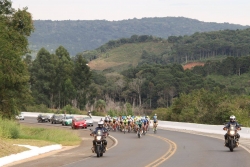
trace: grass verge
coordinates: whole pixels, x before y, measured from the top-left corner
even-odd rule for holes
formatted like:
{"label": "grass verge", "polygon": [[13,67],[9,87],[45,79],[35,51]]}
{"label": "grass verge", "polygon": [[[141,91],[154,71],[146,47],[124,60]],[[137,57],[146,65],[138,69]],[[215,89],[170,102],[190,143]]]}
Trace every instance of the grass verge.
{"label": "grass verge", "polygon": [[23,125],[20,126],[21,129],[20,134],[20,138],[23,139],[41,140],[50,142],[63,145],[66,146],[70,146],[79,145],[81,141],[76,131],[62,129],[54,128],[49,128],[33,127],[33,128]]}
{"label": "grass verge", "polygon": [[81,139],[78,135],[76,131],[53,128],[30,127],[25,125],[21,125],[17,122],[15,120],[11,120],[1,119],[1,115],[0,118],[0,158],[6,156],[13,154],[16,154],[30,149],[27,148],[18,146],[12,144],[18,144],[35,146],[40,147],[56,144],[60,144],[64,146],[70,146],[79,145],[81,141]]}

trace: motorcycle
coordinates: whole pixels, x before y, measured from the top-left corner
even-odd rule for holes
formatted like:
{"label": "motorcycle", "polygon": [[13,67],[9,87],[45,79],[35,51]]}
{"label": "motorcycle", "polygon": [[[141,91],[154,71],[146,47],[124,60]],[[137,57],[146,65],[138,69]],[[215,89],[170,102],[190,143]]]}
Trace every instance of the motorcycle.
{"label": "motorcycle", "polygon": [[[103,130],[97,130],[96,134],[92,134],[93,137],[94,135],[95,149],[94,147],[92,151],[94,151],[97,155],[97,157],[102,157],[106,150],[104,145],[104,141],[106,137],[106,136],[110,135],[106,132],[101,131]],[[92,131],[91,128],[90,131]]]}
{"label": "motorcycle", "polygon": [[232,153],[234,151],[232,150],[236,147],[238,147],[238,141],[239,143],[237,136],[237,132],[238,130],[235,125],[230,125],[230,127],[228,128],[222,128],[227,131],[227,142],[226,147],[227,147],[229,148]]}

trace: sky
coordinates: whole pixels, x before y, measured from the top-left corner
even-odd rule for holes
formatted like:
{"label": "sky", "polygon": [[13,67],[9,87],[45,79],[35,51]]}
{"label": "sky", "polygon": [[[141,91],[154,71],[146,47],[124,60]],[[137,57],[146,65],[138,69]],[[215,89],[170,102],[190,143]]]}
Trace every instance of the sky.
{"label": "sky", "polygon": [[139,19],[153,17],[184,17],[206,22],[228,23],[246,25],[250,25],[250,0],[12,0],[12,6],[16,9],[26,7],[28,7],[28,11],[32,14],[34,20],[104,20],[113,21],[126,20],[135,18]]}

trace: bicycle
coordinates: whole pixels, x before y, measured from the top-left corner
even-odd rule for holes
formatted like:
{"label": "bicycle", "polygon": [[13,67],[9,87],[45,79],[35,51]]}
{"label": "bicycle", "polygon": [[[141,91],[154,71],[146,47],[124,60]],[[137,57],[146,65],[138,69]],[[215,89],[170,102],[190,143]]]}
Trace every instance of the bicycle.
{"label": "bicycle", "polygon": [[153,131],[156,135],[157,129],[157,123],[154,123],[153,127]]}

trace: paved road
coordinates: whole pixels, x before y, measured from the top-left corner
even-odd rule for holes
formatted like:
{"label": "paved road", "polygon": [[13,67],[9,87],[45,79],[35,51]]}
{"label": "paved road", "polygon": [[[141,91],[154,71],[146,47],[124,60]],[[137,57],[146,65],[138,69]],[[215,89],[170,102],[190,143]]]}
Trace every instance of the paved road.
{"label": "paved road", "polygon": [[[82,166],[115,166],[123,167],[132,166],[155,166],[183,167],[181,166],[190,167],[226,167],[231,166],[250,167],[250,153],[241,147],[235,149],[234,152],[230,152],[229,149],[223,146],[223,136],[218,135],[212,137],[218,137],[214,138],[208,137],[201,133],[197,134],[193,134],[167,130],[158,130],[157,134],[153,134],[152,131],[145,136],[139,139],[134,133],[130,133],[125,134],[118,132],[111,132],[110,134],[118,140],[117,146],[107,151],[104,155],[104,157],[98,158],[90,152],[91,138],[89,138],[89,132],[85,134],[85,130],[82,130],[82,137],[86,140],[77,148],[61,152],[39,159],[16,165],[15,166],[34,166],[38,167],[43,166],[63,166],[67,167]],[[58,127],[62,125],[52,125]]]}

